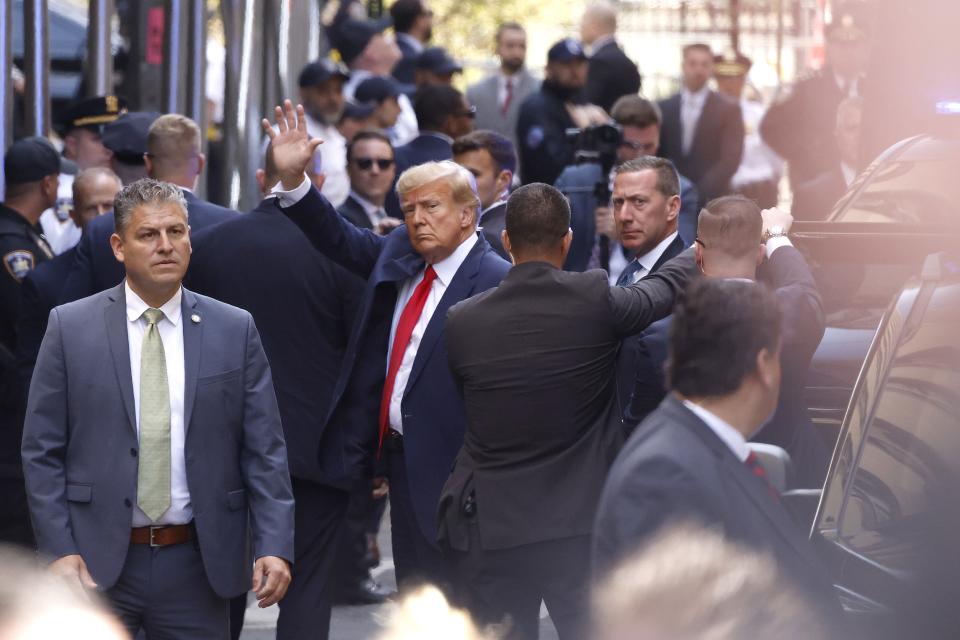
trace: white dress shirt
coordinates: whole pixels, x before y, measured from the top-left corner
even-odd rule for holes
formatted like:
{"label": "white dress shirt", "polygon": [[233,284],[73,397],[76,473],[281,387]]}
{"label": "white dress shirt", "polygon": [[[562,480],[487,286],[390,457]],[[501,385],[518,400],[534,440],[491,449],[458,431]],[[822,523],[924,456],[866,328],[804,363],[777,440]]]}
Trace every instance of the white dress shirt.
{"label": "white dress shirt", "polygon": [[746,462],[750,452],[745,439],[741,433],[728,423],[702,407],[688,400],[683,400],[683,404],[710,428],[714,433],[732,452],[740,462]]}
{"label": "white dress shirt", "polygon": [[372,226],[375,228],[377,224],[384,219],[387,215],[383,206],[378,206],[358,194],[355,190],[351,189],[349,195],[352,198],[363,208],[364,212],[370,221]]}
{"label": "white dress shirt", "polygon": [[763,140],[759,131],[760,124],[766,112],[764,105],[755,101],[742,99],[740,103],[745,132],[744,147],[742,159],[737,171],[731,179],[731,188],[738,188],[752,184],[764,182],[777,182],[782,174],[784,161]]}
{"label": "white dress shirt", "polygon": [[710,91],[707,85],[696,92],[692,92],[684,86],[681,90],[681,107],[680,111],[682,152],[686,157],[691,151],[697,126]]}
{"label": "white dress shirt", "polygon": [[[668,236],[651,250],[645,254],[636,258],[640,265],[640,267],[634,275],[632,280],[629,284],[634,284],[644,277],[650,274],[653,267],[659,260],[668,247],[678,237],[678,232],[676,231]],[[613,256],[611,251],[611,273],[613,270]],[[618,273],[617,280],[622,272],[626,265],[617,272]],[[622,250],[618,254],[622,256]],[[616,284],[616,278],[613,283]]]}
{"label": "white dress shirt", "polygon": [[[474,233],[469,236],[451,255],[433,265],[436,275],[418,321],[414,328],[395,377],[389,407],[388,426],[403,434],[403,426],[401,404],[420,343],[429,323],[445,292],[462,264],[478,240],[478,236]],[[388,368],[398,322],[404,308],[424,276],[424,270],[400,284],[391,326],[390,340],[388,344],[387,363]]]}
{"label": "white dress shirt", "polygon": [[[187,524],[193,519],[193,515],[186,475],[184,450],[185,436],[184,400],[185,394],[185,371],[183,329],[181,322],[182,288],[160,308],[164,316],[157,324],[164,351],[170,401],[171,479],[171,507],[154,523],[136,505],[133,510],[132,527],[139,527],[160,524]],[[125,291],[128,341],[137,431],[139,436],[140,420],[140,394],[141,350],[147,324],[143,314],[149,307],[130,287],[125,280]]]}
{"label": "white dress shirt", "polygon": [[350,189],[350,183],[347,171],[346,146],[346,141],[334,125],[324,125],[307,115],[306,120],[309,136],[323,139],[324,143],[319,147],[318,151],[320,158],[320,171],[324,174],[325,178],[321,192],[334,206],[339,206],[346,198]]}

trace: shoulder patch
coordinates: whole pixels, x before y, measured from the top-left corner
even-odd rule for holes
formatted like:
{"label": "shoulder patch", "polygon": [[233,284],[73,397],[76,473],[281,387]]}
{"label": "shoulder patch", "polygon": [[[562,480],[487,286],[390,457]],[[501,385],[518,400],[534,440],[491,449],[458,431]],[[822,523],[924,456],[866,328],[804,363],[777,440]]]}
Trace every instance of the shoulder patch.
{"label": "shoulder patch", "polygon": [[538,148],[544,139],[545,135],[543,127],[539,126],[533,126],[527,133],[525,142],[528,147],[533,149]]}
{"label": "shoulder patch", "polygon": [[8,253],[3,256],[3,262],[4,266],[11,276],[19,282],[25,276],[35,267],[35,259],[33,253],[27,250],[16,250]]}

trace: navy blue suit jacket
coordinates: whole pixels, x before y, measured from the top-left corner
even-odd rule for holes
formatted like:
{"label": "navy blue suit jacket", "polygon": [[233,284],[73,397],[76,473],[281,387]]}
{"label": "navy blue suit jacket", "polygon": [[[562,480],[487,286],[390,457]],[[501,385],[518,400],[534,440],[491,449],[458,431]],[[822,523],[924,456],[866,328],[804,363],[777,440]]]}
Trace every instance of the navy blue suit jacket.
{"label": "navy blue suit jacket", "polygon": [[[364,282],[315,251],[299,229],[277,209],[275,198],[268,198],[250,213],[202,230],[193,237],[193,251],[187,282],[190,289],[249,311],[258,328],[272,371],[287,449],[291,476],[345,489],[349,488],[350,473],[335,472],[342,466],[344,431],[329,435],[326,449],[320,450],[321,435],[334,427],[324,424]],[[322,461],[326,458],[333,459],[333,474]]]}
{"label": "navy blue suit jacket", "polygon": [[[423,258],[413,250],[405,225],[383,237],[357,228],[341,216],[313,187],[301,201],[283,210],[322,253],[367,281],[331,402],[328,422],[355,425],[347,452],[370,463],[376,450],[379,403],[385,377],[388,342],[399,285],[425,268]],[[448,309],[456,303],[498,285],[511,266],[498,256],[481,235],[445,292],[421,340],[402,401],[404,448],[410,493],[420,529],[428,540],[437,540],[437,511],[440,493],[463,441],[466,424],[464,405],[449,368],[444,323]]]}
{"label": "navy blue suit jacket", "polygon": [[[58,303],[62,304],[86,297],[115,286],[121,282],[125,275],[124,266],[115,259],[109,239],[114,232],[114,220],[112,215],[105,215],[92,220],[87,227],[77,246],[76,258],[61,292]],[[184,194],[187,203],[189,224],[193,233],[227,220],[239,213],[201,199],[185,189]]]}

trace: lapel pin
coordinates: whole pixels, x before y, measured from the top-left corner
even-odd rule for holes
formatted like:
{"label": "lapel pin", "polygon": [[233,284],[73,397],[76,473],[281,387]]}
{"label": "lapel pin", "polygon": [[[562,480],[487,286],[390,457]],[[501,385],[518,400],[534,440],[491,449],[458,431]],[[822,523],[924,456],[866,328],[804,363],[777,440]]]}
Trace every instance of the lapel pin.
{"label": "lapel pin", "polygon": [[197,314],[193,314],[191,317],[191,321],[194,323],[199,324],[201,321],[201,316]]}

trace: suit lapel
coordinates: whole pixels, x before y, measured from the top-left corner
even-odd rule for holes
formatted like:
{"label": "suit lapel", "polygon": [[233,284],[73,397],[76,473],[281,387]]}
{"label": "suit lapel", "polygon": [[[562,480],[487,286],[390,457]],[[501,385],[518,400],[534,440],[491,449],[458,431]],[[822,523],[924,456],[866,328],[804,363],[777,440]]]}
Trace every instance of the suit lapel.
{"label": "suit lapel", "polygon": [[[189,430],[194,402],[196,397],[198,373],[201,355],[203,324],[202,319],[202,311],[199,307],[199,301],[196,295],[186,289],[183,289],[181,318],[183,337],[185,373],[184,400],[184,425],[185,431]],[[200,319],[195,322],[194,317]]]}
{"label": "suit lapel", "polygon": [[427,360],[443,333],[447,312],[453,305],[469,297],[474,288],[474,282],[479,270],[482,258],[489,246],[485,239],[480,235],[477,242],[461,265],[441,299],[428,324],[420,343],[406,387],[405,394],[412,388],[423,369]]}
{"label": "suit lapel", "polygon": [[135,404],[134,399],[127,327],[126,306],[124,284],[122,283],[111,291],[108,297],[108,304],[105,310],[105,318],[108,342],[112,357],[124,407],[126,411],[130,427],[136,434]]}
{"label": "suit lapel", "polygon": [[684,247],[682,238],[678,235],[670,244],[650,270],[651,274],[657,271],[664,263],[682,253]]}

